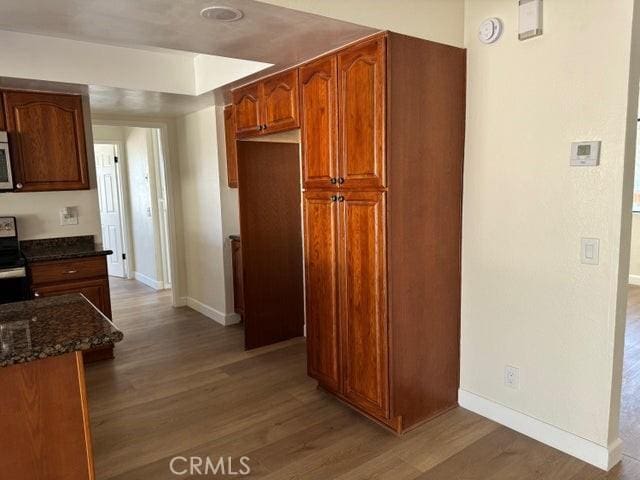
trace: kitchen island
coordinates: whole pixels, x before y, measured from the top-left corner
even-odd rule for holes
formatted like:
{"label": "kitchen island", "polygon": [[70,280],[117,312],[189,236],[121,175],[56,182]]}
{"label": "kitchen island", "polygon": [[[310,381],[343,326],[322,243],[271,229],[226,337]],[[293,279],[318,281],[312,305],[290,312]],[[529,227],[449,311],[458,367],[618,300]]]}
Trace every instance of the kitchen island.
{"label": "kitchen island", "polygon": [[82,352],[97,346],[119,342],[123,337],[122,333],[81,294],[73,294],[0,305],[0,406],[0,472],[8,474],[14,480],[67,480],[94,479],[93,459]]}

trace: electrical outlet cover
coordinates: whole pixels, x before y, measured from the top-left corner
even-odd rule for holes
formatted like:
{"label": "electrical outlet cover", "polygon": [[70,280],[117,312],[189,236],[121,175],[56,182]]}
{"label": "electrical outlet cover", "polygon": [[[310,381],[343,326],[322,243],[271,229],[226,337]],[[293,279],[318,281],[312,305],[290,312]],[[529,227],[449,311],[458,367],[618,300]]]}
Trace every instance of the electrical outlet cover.
{"label": "electrical outlet cover", "polygon": [[516,367],[507,365],[505,368],[505,375],[504,380],[505,386],[515,389],[519,389],[519,369]]}

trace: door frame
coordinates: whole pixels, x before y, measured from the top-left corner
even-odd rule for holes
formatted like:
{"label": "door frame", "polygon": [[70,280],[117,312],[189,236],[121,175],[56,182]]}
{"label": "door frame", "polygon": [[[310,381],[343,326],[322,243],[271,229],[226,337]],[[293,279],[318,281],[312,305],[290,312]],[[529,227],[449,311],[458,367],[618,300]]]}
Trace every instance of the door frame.
{"label": "door frame", "polygon": [[133,253],[132,243],[130,231],[130,213],[128,208],[129,194],[128,182],[123,181],[126,171],[126,150],[121,140],[101,140],[97,141],[93,140],[93,145],[115,145],[116,153],[118,160],[116,164],[116,178],[120,208],[121,239],[124,253],[126,257],[123,261],[124,273],[124,278],[133,279],[133,271],[130,267]]}
{"label": "door frame", "polygon": [[91,121],[92,125],[126,127],[154,128],[160,130],[160,145],[163,161],[161,165],[165,179],[166,196],[166,200],[168,204],[167,212],[168,248],[169,257],[172,300],[172,307],[186,306],[185,299],[180,297],[180,292],[183,292],[178,273],[178,265],[177,261],[178,255],[177,249],[178,245],[178,233],[176,229],[176,205],[174,192],[175,184],[171,173],[173,165],[177,166],[178,159],[173,156],[169,141],[169,126],[168,122],[139,120],[115,119],[96,117],[92,117]]}
{"label": "door frame", "polygon": [[[153,202],[157,212],[158,224],[156,233],[158,234],[157,245],[161,257],[162,277],[163,287],[166,289],[172,289],[171,278],[171,254],[169,250],[169,239],[170,235],[168,227],[168,201],[167,184],[164,165],[166,161],[164,157],[164,152],[162,146],[162,133],[159,128],[151,129],[150,136],[151,149],[153,152],[153,162],[155,182],[155,198]],[[160,209],[159,194],[161,192],[164,208]]]}

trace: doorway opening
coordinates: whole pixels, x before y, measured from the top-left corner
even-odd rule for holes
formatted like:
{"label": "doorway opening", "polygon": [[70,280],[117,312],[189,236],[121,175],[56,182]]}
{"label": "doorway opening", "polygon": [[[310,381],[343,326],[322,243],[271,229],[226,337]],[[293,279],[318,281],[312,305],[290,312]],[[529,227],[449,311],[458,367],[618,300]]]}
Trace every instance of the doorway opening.
{"label": "doorway opening", "polygon": [[[623,453],[628,456],[640,461],[640,167],[640,134],[637,138],[632,214],[632,228],[629,269],[629,283],[627,305],[624,350],[623,373],[620,418],[620,437],[623,441]],[[640,133],[640,118],[638,124],[638,133]]]}
{"label": "doorway opening", "polygon": [[94,125],[94,149],[103,243],[104,247],[113,251],[108,263],[109,277],[124,279],[141,283],[154,290],[170,290],[173,286],[173,276],[171,243],[170,198],[167,182],[167,158],[162,128],[158,127],[107,125]]}

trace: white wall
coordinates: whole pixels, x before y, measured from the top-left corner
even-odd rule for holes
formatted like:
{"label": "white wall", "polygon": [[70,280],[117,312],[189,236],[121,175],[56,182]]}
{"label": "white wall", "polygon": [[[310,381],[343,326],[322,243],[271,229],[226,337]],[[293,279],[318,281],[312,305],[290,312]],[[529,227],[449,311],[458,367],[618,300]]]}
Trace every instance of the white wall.
{"label": "white wall", "polygon": [[[60,192],[6,193],[0,193],[0,216],[17,216],[20,240],[87,235],[95,235],[96,241],[101,242],[101,233],[97,192],[94,186],[91,190]],[[77,207],[79,225],[59,226],[59,210],[66,207]]]}
{"label": "white wall", "polygon": [[261,0],[263,2],[329,17],[384,30],[388,30],[451,45],[463,47],[464,43],[464,16],[465,0],[405,0],[398,2],[383,0]]}
{"label": "white wall", "polygon": [[270,64],[239,59],[162,49],[148,49],[132,48],[0,30],[0,43],[5,47],[0,50],[1,75],[7,77],[103,86],[190,95],[199,95],[271,66]]}
{"label": "white wall", "polygon": [[[226,233],[236,233],[233,216],[224,218],[227,228],[223,227],[223,216],[221,184],[226,178],[224,162],[220,161],[218,150],[216,119],[219,114],[213,106],[177,119],[177,131],[180,165],[180,182],[183,208],[182,212],[187,290],[187,304],[192,307],[222,323],[231,323],[238,320],[232,314],[234,308],[227,291],[232,285],[224,280],[229,278],[228,269],[229,263],[225,259]],[[233,195],[226,191],[225,196]]]}
{"label": "white wall", "polygon": [[[517,41],[517,2],[501,0],[468,1],[466,7],[466,43],[468,50],[468,90],[464,204],[461,391],[491,402],[498,409],[505,407],[572,435],[574,442],[584,439],[605,450],[617,441],[620,339],[624,317],[624,287],[628,261],[624,239],[620,250],[621,224],[626,229],[630,219],[630,195],[623,197],[623,177],[628,188],[631,181],[637,93],[635,70],[630,84],[630,68],[633,1],[545,2],[544,36],[524,42]],[[596,168],[569,168],[570,141],[602,139],[601,165]],[[482,19],[498,15],[505,23],[505,34],[498,44],[486,47],[477,41],[476,30]],[[580,264],[580,237],[600,237],[600,265]],[[520,367],[521,383],[519,391],[504,387],[504,365]],[[619,277],[623,294],[618,298]]]}
{"label": "white wall", "polygon": [[128,127],[126,131],[125,147],[126,151],[126,165],[129,196],[129,212],[131,220],[131,236],[133,248],[134,270],[137,278],[148,283],[162,281],[162,275],[159,247],[157,211],[153,200],[155,188],[154,183],[155,176],[154,165],[151,149],[151,129],[136,127]]}

